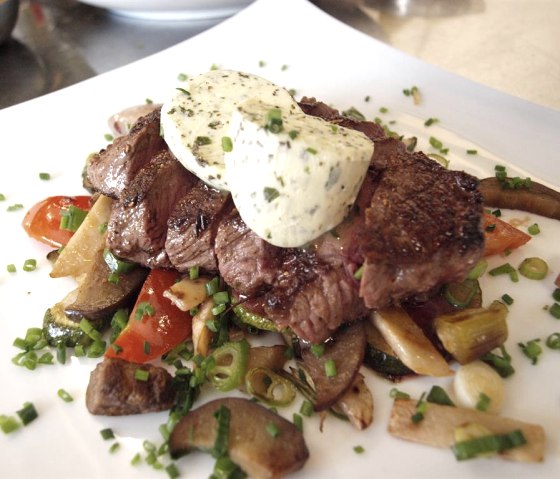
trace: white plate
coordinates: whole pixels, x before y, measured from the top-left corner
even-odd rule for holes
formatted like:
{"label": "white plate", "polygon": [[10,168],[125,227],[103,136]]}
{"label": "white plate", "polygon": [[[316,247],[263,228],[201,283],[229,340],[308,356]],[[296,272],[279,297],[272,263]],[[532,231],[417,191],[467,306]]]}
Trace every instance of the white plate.
{"label": "white plate", "polygon": [[[315,96],[344,110],[353,105],[371,117],[378,116],[398,120],[393,128],[406,134],[419,134],[426,149],[428,135],[435,135],[451,148],[451,167],[491,176],[495,162],[506,164],[512,173],[531,176],[559,188],[560,114],[467,81],[413,59],[339,23],[303,0],[261,0],[213,29],[158,54],[74,86],[0,112],[4,174],[0,176],[0,191],[6,198],[1,207],[2,241],[0,277],[1,308],[0,367],[2,382],[0,414],[13,414],[26,400],[35,403],[41,417],[15,434],[0,437],[0,471],[3,478],[52,478],[163,477],[147,465],[131,466],[129,461],[141,449],[144,438],[159,442],[158,425],[165,421],[166,413],[126,418],[93,417],[86,412],[83,395],[95,360],[74,360],[68,365],[43,367],[31,372],[11,364],[10,359],[18,352],[11,343],[29,327],[39,325],[46,308],[62,298],[71,286],[67,281],[50,279],[45,247],[26,237],[20,226],[26,209],[49,194],[81,194],[80,175],[86,155],[105,146],[106,117],[125,107],[143,102],[147,98],[161,102],[166,92],[178,85],[178,73],[202,73],[214,65],[257,73],[304,95]],[[385,432],[391,403],[388,393],[392,385],[365,372],[375,400],[375,422],[366,432],[356,432],[347,424],[329,417],[321,435],[318,417],[305,420],[305,434],[312,455],[303,470],[293,476],[304,478],[378,477],[405,478],[556,477],[560,467],[560,383],[557,379],[560,351],[545,350],[536,367],[523,357],[516,343],[544,337],[560,329],[560,323],[542,309],[552,303],[553,280],[560,271],[559,223],[532,215],[508,213],[541,224],[542,233],[506,259],[515,265],[525,256],[541,255],[552,269],[545,281],[522,280],[515,285],[506,278],[484,279],[484,299],[487,303],[507,292],[515,298],[508,320],[511,329],[508,345],[517,373],[508,380],[504,415],[544,425],[548,439],[545,463],[532,465],[486,460],[457,463],[449,451],[437,450],[393,439]],[[184,478],[207,478],[214,462],[206,455],[194,454],[177,462]],[[400,383],[399,388],[417,396],[437,383],[450,388],[450,379],[436,381],[428,378]],[[110,455],[110,442],[103,441],[98,432],[108,426],[114,429],[122,448]],[[416,107],[401,91],[414,85],[419,86],[424,100]],[[39,259],[37,271],[24,273],[20,268],[26,258]],[[75,397],[74,403],[63,403],[55,393],[63,387]],[[427,129],[422,122],[429,117],[439,117],[440,123]],[[6,212],[7,206],[20,203],[26,207],[18,212]],[[50,172],[51,181],[40,181],[38,172]],[[8,274],[5,265],[15,263],[18,273]],[[358,456],[352,449],[359,444],[366,450]],[[480,152],[474,156],[464,153],[472,147]],[[492,266],[507,260],[492,257]],[[385,115],[378,112],[382,105],[390,110]]]}
{"label": "white plate", "polygon": [[133,0],[79,0],[82,2],[93,6],[107,9],[119,15],[124,16],[142,19],[153,20],[193,20],[213,18],[223,18],[232,15],[242,8],[250,4],[254,0]]}

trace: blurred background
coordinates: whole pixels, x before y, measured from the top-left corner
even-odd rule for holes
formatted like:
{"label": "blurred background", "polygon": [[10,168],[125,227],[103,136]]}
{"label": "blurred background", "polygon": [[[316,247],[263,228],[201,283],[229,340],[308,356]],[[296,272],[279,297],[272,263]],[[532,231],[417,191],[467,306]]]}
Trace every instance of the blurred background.
{"label": "blurred background", "polygon": [[[560,109],[560,0],[309,0],[336,18],[373,37],[432,64],[505,92],[551,108]],[[7,0],[0,0],[0,108],[4,108],[64,87],[139,59],[180,42],[217,24],[251,3],[251,0],[194,0],[182,2],[190,6],[185,10],[169,11],[174,0]]]}

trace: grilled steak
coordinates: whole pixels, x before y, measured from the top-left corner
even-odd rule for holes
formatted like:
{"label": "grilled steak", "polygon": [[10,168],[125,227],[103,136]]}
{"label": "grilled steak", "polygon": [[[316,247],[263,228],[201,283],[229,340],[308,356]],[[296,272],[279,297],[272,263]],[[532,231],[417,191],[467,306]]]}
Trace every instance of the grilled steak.
{"label": "grilled steak", "polygon": [[113,207],[108,227],[107,246],[118,256],[152,268],[161,268],[172,267],[164,247],[167,234],[167,221],[175,205],[199,180],[189,172],[167,151],[162,151],[147,165],[140,170],[138,174],[123,191],[120,198]]}
{"label": "grilled steak", "polygon": [[484,239],[480,224],[482,209],[482,198],[477,189],[477,179],[463,172],[447,170],[421,153],[408,154],[397,149],[393,155],[386,155],[386,166],[377,178],[370,205],[365,212],[365,225],[358,238],[365,260],[363,274],[360,286],[360,294],[368,308],[380,308],[392,301],[399,301],[415,293],[423,293],[450,281],[461,280],[480,258],[482,252]]}
{"label": "grilled steak", "polygon": [[140,169],[148,163],[159,152],[168,148],[160,134],[160,110],[158,109],[138,120],[128,134],[117,138],[107,148],[92,156],[88,162],[86,176],[90,186],[96,191],[113,198],[119,198],[122,191],[135,177]]}
{"label": "grilled steak", "polygon": [[214,247],[214,240],[222,215],[232,207],[230,196],[206,185],[202,181],[198,181],[176,205],[167,223],[168,228],[165,249],[174,268],[181,272],[187,271],[191,266],[198,266],[208,271],[217,271],[218,267]]}
{"label": "grilled steak", "polygon": [[228,215],[221,221],[216,234],[215,249],[220,273],[225,282],[242,295],[252,296],[260,292],[266,291],[273,283],[278,275],[278,270],[281,264],[282,256],[286,250],[272,245],[256,235],[245,223],[240,217],[236,209],[232,209]]}
{"label": "grilled steak", "polygon": [[[379,308],[434,289],[448,282],[462,279],[483,253],[483,236],[480,226],[482,199],[477,190],[477,180],[466,173],[447,170],[421,153],[410,154],[401,141],[384,136],[383,128],[375,123],[348,119],[330,107],[313,99],[305,99],[300,103],[305,112],[363,132],[376,144],[371,164],[352,212],[345,221],[304,248],[278,248],[268,243],[251,231],[222,194],[203,185],[182,167],[169,152],[160,152],[148,165],[141,168],[137,175],[121,193],[109,225],[109,247],[119,256],[153,267],[174,267],[183,272],[194,264],[213,271],[217,267],[225,282],[239,294],[252,299],[246,304],[255,305],[281,327],[290,327],[301,338],[314,343],[325,340],[342,324],[360,318],[371,308]],[[354,279],[354,272],[363,265],[361,281]],[[94,176],[92,163],[87,173]]]}
{"label": "grilled steak", "polygon": [[[118,359],[105,358],[91,373],[86,393],[86,406],[90,414],[116,416],[161,411],[169,409],[173,406],[176,394],[173,384],[173,377],[163,368],[147,364],[141,365]],[[138,368],[148,372],[148,377],[146,381],[136,379],[135,375]]]}

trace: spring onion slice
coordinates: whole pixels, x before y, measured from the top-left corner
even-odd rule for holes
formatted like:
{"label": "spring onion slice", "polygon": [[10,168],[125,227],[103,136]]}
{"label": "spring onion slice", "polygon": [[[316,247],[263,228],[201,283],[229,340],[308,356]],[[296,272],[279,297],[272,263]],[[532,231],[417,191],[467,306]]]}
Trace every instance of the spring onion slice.
{"label": "spring onion slice", "polygon": [[216,349],[212,354],[214,361],[213,367],[209,368],[206,374],[216,389],[223,392],[231,391],[240,385],[245,375],[247,368],[250,347],[248,341],[242,340],[243,341],[225,343]]}
{"label": "spring onion slice", "polygon": [[25,402],[21,410],[16,411],[22,422],[25,427],[39,416],[33,404],[29,402]]}
{"label": "spring onion slice", "polygon": [[248,371],[245,378],[245,383],[248,393],[254,397],[272,406],[285,406],[291,403],[296,398],[296,389],[293,383],[288,379],[267,368],[257,367]]}
{"label": "spring onion slice", "polygon": [[59,228],[65,230],[75,232],[83,222],[88,212],[87,210],[83,210],[73,205],[70,205],[69,208],[60,212],[61,219]]}
{"label": "spring onion slice", "polygon": [[548,272],[548,266],[546,262],[542,259],[537,257],[531,257],[523,260],[519,267],[519,271],[521,274],[529,279],[536,280],[543,280]]}
{"label": "spring onion slice", "polygon": [[491,453],[499,453],[526,444],[527,442],[521,430],[515,430],[505,434],[490,435],[464,441],[457,442],[452,446],[452,450],[457,460],[465,460],[474,458]]}

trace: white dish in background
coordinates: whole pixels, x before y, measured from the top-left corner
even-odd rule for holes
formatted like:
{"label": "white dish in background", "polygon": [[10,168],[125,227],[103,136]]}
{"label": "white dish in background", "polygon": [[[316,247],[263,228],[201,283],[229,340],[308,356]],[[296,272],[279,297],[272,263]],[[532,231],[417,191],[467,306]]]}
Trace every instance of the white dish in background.
{"label": "white dish in background", "polygon": [[149,20],[195,20],[215,18],[224,18],[230,16],[250,4],[254,0],[79,0],[83,3],[102,8],[107,9],[116,14],[123,16]]}
{"label": "white dish in background", "polygon": [[[559,188],[560,113],[508,96],[422,63],[339,23],[304,0],[259,0],[245,10],[208,31],[151,57],[32,101],[0,111],[0,127],[6,172],[0,176],[0,191],[6,198],[0,211],[3,235],[0,256],[0,325],[0,373],[4,390],[0,400],[0,414],[14,414],[26,400],[35,403],[40,415],[36,421],[14,434],[0,437],[1,477],[26,479],[55,478],[103,479],[110,477],[161,478],[163,473],[143,464],[131,467],[130,459],[141,450],[144,438],[160,443],[158,426],[166,421],[167,413],[130,417],[92,417],[85,409],[84,396],[90,372],[97,361],[83,359],[30,371],[14,366],[10,360],[18,352],[11,343],[29,327],[40,325],[45,309],[61,299],[73,286],[68,280],[51,280],[45,255],[49,249],[28,238],[20,227],[25,211],[38,201],[50,195],[83,193],[80,174],[87,154],[106,146],[107,118],[114,112],[149,99],[160,103],[171,89],[180,85],[178,73],[197,74],[215,66],[252,72],[296,91],[296,97],[314,96],[343,110],[354,106],[371,118],[378,116],[397,121],[391,128],[406,135],[416,134],[421,140],[420,146],[430,152],[427,140],[431,134],[450,146],[451,167],[489,177],[497,161],[507,166],[511,173],[530,176]],[[374,425],[359,433],[348,424],[329,417],[321,434],[317,415],[304,421],[305,434],[311,455],[306,467],[293,478],[394,477],[478,479],[482,477],[553,478],[560,469],[560,383],[557,379],[560,352],[545,349],[538,365],[532,366],[516,345],[560,330],[560,324],[542,308],[552,302],[553,279],[560,271],[560,257],[557,246],[560,223],[524,213],[508,213],[540,224],[542,233],[506,259],[515,265],[526,256],[543,256],[552,270],[545,281],[522,280],[516,284],[503,277],[483,278],[485,304],[508,292],[516,301],[510,308],[508,349],[513,358],[516,374],[507,381],[504,415],[545,426],[548,442],[544,464],[519,464],[494,459],[457,463],[450,451],[434,449],[394,439],[386,431],[391,402],[388,394],[393,385],[365,371],[375,402]],[[193,454],[177,462],[183,478],[209,478],[214,462],[209,455]],[[401,382],[398,387],[416,397],[436,383],[450,390],[451,379],[424,378]],[[111,442],[103,441],[98,431],[111,426],[121,446],[117,453],[108,453]],[[417,107],[401,91],[414,85],[420,88],[423,102]],[[38,270],[27,274],[20,268],[27,257],[38,259]],[[74,403],[63,403],[55,392],[62,387],[75,397]],[[426,129],[424,119],[437,116],[441,123]],[[5,208],[21,202],[25,209],[8,213]],[[50,172],[51,181],[39,181],[39,172]],[[7,263],[19,267],[16,275],[6,272]],[[356,455],[352,447],[362,445],[365,453]],[[507,260],[491,257],[492,267]],[[477,148],[478,155],[466,155],[466,149]]]}

